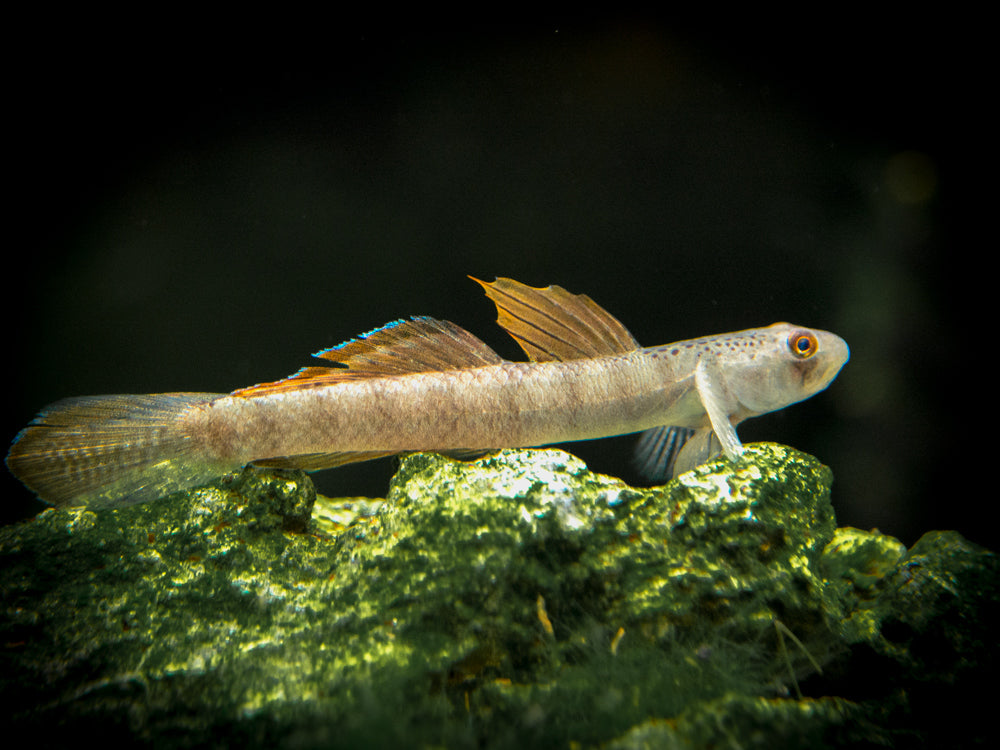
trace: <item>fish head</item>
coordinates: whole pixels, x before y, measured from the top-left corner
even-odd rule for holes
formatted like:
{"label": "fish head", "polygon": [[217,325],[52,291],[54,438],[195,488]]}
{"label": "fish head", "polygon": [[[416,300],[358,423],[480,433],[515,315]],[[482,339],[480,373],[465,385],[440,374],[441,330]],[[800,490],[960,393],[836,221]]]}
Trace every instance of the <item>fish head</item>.
{"label": "fish head", "polygon": [[746,361],[731,369],[727,382],[730,391],[750,414],[761,414],[777,410],[806,399],[827,388],[850,357],[848,344],[840,337],[827,331],[781,322],[765,328],[748,331],[757,341],[751,361]]}

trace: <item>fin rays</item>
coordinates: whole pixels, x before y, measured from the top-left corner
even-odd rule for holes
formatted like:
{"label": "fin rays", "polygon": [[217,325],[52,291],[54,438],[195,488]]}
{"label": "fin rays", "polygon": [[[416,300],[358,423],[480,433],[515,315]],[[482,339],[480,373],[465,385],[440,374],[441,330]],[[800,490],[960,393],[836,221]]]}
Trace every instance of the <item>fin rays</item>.
{"label": "fin rays", "polygon": [[338,365],[334,367],[313,366],[304,368],[283,380],[256,385],[236,391],[232,394],[244,397],[295,390],[305,387],[323,386],[346,381],[432,371],[442,371],[498,364],[503,360],[484,342],[454,323],[423,316],[394,322],[314,355]]}
{"label": "fin rays", "polygon": [[[236,390],[231,395],[245,397],[279,393],[361,379],[496,365],[503,361],[491,348],[471,333],[451,322],[422,316],[393,322],[314,355],[335,365],[305,367],[289,377]],[[492,284],[470,277],[482,286],[498,309],[498,322],[517,342],[532,361],[568,360],[621,354],[637,350],[640,346],[621,323],[587,296],[573,294],[558,286],[534,288],[508,278],[499,278]]]}
{"label": "fin rays", "polygon": [[11,472],[45,501],[60,507],[85,504],[91,507],[115,507],[148,500],[207,482],[238,467],[204,454],[202,447],[187,431],[184,416],[192,410],[203,407],[224,394],[190,393],[166,393],[162,394],[96,396],[65,399],[48,406],[20,434],[11,448],[6,461]]}
{"label": "fin rays", "polygon": [[508,278],[500,278],[491,283],[470,277],[484,288],[487,296],[496,304],[498,312],[498,324],[511,335],[532,361],[567,360],[615,355],[637,350],[639,346],[627,329],[615,318],[585,295],[575,295],[556,285],[543,288],[534,288]]}
{"label": "fin rays", "polygon": [[341,452],[305,454],[254,460],[253,465],[262,468],[298,469],[309,472],[338,467],[353,463],[369,461],[390,456],[395,454],[390,452],[367,451],[369,452]]}

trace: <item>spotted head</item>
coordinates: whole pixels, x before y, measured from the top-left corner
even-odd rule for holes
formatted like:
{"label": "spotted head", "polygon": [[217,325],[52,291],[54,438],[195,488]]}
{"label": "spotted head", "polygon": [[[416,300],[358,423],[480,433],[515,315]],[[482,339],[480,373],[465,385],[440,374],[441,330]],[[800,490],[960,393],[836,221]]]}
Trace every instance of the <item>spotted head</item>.
{"label": "spotted head", "polygon": [[732,334],[734,346],[731,350],[739,351],[742,356],[728,358],[724,365],[726,387],[749,414],[761,414],[779,409],[810,397],[829,386],[849,358],[849,347],[842,338],[829,332],[781,322],[765,328],[753,329]]}

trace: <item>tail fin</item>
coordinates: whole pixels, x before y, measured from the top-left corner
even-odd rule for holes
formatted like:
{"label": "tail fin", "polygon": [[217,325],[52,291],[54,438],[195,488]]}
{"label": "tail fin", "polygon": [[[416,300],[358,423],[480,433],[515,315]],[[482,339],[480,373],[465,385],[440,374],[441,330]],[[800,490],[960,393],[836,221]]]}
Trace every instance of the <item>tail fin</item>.
{"label": "tail fin", "polygon": [[5,460],[12,473],[44,501],[59,506],[86,505],[92,507],[113,507],[151,500],[176,491],[203,484],[237,467],[221,466],[210,458],[188,433],[183,416],[189,410],[208,403],[223,394],[187,393],[96,396],[65,399],[48,406],[17,437]]}

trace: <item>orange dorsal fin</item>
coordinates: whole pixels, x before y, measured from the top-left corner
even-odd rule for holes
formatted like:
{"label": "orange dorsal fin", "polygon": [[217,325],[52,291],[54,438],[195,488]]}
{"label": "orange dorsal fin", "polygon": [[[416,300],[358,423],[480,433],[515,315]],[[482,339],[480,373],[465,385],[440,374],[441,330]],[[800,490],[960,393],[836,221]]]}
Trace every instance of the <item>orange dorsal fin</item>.
{"label": "orange dorsal fin", "polygon": [[469,276],[483,287],[488,297],[496,304],[498,311],[498,324],[509,333],[533,361],[569,360],[622,354],[639,349],[639,345],[625,327],[613,316],[585,295],[573,294],[558,286],[552,285],[545,288],[534,288],[508,278],[498,278],[494,283],[484,282]]}
{"label": "orange dorsal fin", "polygon": [[453,323],[428,317],[415,317],[408,320],[398,320],[337,346],[318,352],[314,356],[336,363],[336,367],[322,366],[306,367],[283,380],[259,384],[235,391],[232,395],[245,397],[329,385],[352,380],[469,368],[498,364],[503,361],[489,346],[467,331]]}

